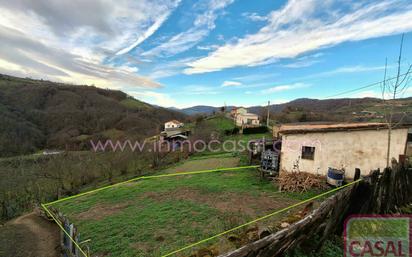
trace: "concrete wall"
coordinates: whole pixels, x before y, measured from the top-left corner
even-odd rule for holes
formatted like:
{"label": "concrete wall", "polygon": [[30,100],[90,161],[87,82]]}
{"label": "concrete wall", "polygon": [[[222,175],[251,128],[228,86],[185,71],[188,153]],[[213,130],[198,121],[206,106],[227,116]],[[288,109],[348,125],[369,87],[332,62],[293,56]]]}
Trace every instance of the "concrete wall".
{"label": "concrete wall", "polygon": [[[370,170],[379,168],[383,169],[386,165],[387,139],[387,129],[375,130],[351,131],[297,134],[282,135],[282,145],[280,170],[289,172],[293,171],[297,163],[300,171],[323,175],[327,174],[328,167],[339,168],[345,168],[347,178],[353,178],[355,168],[360,168],[363,176],[369,174]],[[392,132],[391,150],[390,155],[398,160],[400,154],[404,154],[407,139],[408,129],[397,129]],[[302,146],[311,146],[315,148],[314,160],[301,159]]]}
{"label": "concrete wall", "polygon": [[247,125],[251,125],[258,126],[259,124],[259,119],[257,115],[252,115],[248,114],[244,115],[240,114],[236,116],[236,125],[238,126]]}

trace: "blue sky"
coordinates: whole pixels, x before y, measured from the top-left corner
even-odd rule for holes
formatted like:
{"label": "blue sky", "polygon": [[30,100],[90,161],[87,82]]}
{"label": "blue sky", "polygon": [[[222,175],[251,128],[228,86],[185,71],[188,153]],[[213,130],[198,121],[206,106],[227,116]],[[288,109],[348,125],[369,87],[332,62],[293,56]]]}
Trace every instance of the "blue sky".
{"label": "blue sky", "polygon": [[[186,107],[196,105],[222,106],[222,104],[244,106],[262,105],[268,102],[280,103],[303,97],[324,99],[341,92],[382,80],[387,57],[389,76],[394,75],[401,36],[405,32],[405,41],[402,68],[406,69],[412,61],[412,2],[404,0],[365,1],[309,0],[274,1],[270,0],[204,0],[198,1],[176,0],[133,0],[105,1],[96,0],[82,1],[37,1],[17,0],[13,1],[0,1],[0,38],[0,72],[13,75],[37,78],[123,90],[138,99],[161,106]],[[339,97],[380,97],[379,85]],[[408,89],[403,96],[412,96],[412,90]]]}

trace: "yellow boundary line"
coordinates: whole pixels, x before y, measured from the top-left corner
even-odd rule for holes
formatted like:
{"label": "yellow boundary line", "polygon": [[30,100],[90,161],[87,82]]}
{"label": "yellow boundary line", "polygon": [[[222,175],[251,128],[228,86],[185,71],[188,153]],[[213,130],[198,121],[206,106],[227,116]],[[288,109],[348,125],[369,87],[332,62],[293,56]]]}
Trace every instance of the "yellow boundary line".
{"label": "yellow boundary line", "polygon": [[48,213],[59,227],[70,239],[80,251],[85,257],[89,257],[88,256],[84,251],[78,244],[70,235],[63,227],[62,225],[54,216],[48,209],[44,204],[41,204],[42,208]]}
{"label": "yellow boundary line", "polygon": [[106,189],[110,188],[123,184],[136,181],[143,179],[149,179],[165,177],[171,177],[176,176],[189,175],[207,173],[222,171],[236,170],[259,167],[259,165],[254,165],[250,166],[244,166],[238,167],[224,168],[208,170],[195,171],[189,172],[184,172],[168,174],[157,175],[149,176],[144,176],[138,177],[111,185],[106,186],[96,189],[71,196],[47,203],[43,204],[46,206],[50,206],[50,205],[65,201],[76,198],[93,193]]}
{"label": "yellow boundary line", "polygon": [[253,220],[238,226],[215,235],[184,247],[164,255],[162,255],[162,257],[166,257],[180,252],[206,242],[224,235],[239,229],[257,222],[268,218],[286,211],[309,202],[317,199],[321,197],[332,193],[342,189],[346,187],[348,187],[361,181],[363,179],[359,179],[359,180],[352,182],[340,187],[331,190],[300,202],[290,206]]}
{"label": "yellow boundary line", "polygon": [[251,166],[244,166],[238,167],[224,168],[208,170],[195,171],[189,172],[184,172],[158,175],[137,177],[129,180],[106,186],[71,196],[47,203],[41,205],[42,207],[54,221],[59,227],[69,238],[75,245],[85,257],[89,257],[84,251],[78,244],[69,234],[63,227],[61,223],[57,220],[47,207],[48,206],[82,196],[97,192],[120,185],[144,179],[149,179],[166,177],[170,177],[188,175],[208,173],[222,171],[238,170],[250,168],[255,168],[260,166],[258,165]]}
{"label": "yellow boundary line", "polygon": [[[64,198],[44,204],[41,204],[42,208],[48,213],[60,228],[70,239],[82,253],[85,257],[89,257],[71,236],[70,236],[60,223],[52,214],[48,209],[47,206],[72,199],[82,196],[86,195],[131,182],[137,181],[143,179],[149,179],[167,177],[181,176],[186,175],[201,174],[222,171],[238,170],[242,169],[253,168],[259,167],[259,165],[253,165],[251,166],[246,166],[227,168],[186,172],[167,174],[148,176],[137,177],[132,179],[103,187],[75,195]],[[257,222],[268,218],[286,211],[309,202],[317,199],[342,189],[348,187],[361,181],[363,179],[359,179],[340,187],[336,188],[300,202],[269,214],[248,222],[210,237],[184,247],[169,253],[161,256],[162,257],[166,257],[177,253],[214,239],[218,237],[222,236],[239,229]]]}

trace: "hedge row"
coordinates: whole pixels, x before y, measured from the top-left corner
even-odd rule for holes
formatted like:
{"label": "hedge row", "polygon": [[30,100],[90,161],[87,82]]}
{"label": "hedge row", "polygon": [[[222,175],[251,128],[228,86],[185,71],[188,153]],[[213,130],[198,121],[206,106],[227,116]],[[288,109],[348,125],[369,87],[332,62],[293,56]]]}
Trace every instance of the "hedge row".
{"label": "hedge row", "polygon": [[268,132],[268,128],[265,126],[259,126],[261,127],[256,127],[244,128],[243,130],[243,134],[255,134],[264,133]]}

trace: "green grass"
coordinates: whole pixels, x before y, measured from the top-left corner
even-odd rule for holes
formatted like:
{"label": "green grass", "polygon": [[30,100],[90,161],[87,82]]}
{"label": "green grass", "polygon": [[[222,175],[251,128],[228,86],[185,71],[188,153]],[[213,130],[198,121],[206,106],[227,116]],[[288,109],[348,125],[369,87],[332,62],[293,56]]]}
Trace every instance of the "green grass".
{"label": "green grass", "polygon": [[91,239],[90,246],[93,254],[103,254],[110,253],[110,256],[159,256],[180,248],[274,211],[264,203],[270,202],[276,210],[297,202],[278,192],[276,188],[271,182],[259,180],[255,169],[230,171],[143,180],[112,188],[54,205],[74,222],[82,234],[82,240]]}
{"label": "green grass", "polygon": [[101,133],[104,137],[112,139],[115,139],[120,138],[126,134],[123,131],[115,129],[108,129],[110,130],[106,130]]}
{"label": "green grass", "polygon": [[202,157],[192,158],[180,162],[170,166],[160,173],[177,173],[194,171],[198,171],[199,169],[206,170],[218,169],[223,168],[234,167],[239,166],[239,158],[235,157],[231,152],[230,156],[224,155],[211,155]]}
{"label": "green grass", "polygon": [[204,122],[216,128],[217,130],[222,131],[231,129],[235,128],[235,126],[234,121],[224,116],[220,115],[216,115],[214,116],[208,117]]}
{"label": "green grass", "polygon": [[147,108],[151,107],[149,105],[145,103],[132,98],[128,98],[121,101],[120,100],[120,104],[124,106],[129,109],[136,109]]}
{"label": "green grass", "polygon": [[[306,249],[303,247],[299,247],[295,248],[287,253],[285,256],[288,257],[342,257],[344,256],[343,245],[343,238],[337,236],[327,240],[323,245],[319,252],[318,251],[311,249]],[[319,243],[319,239],[318,238],[314,238],[309,248],[313,248],[314,247]]]}
{"label": "green grass", "polygon": [[189,159],[194,160],[199,160],[213,158],[224,158],[233,157],[237,157],[239,154],[235,152],[221,152],[217,153],[208,151],[209,152],[202,152],[196,153]]}
{"label": "green grass", "polygon": [[261,139],[266,138],[264,139],[271,140],[272,138],[272,134],[268,132],[268,133],[250,134],[242,134],[227,136],[226,135],[225,140],[235,140],[237,141],[242,140],[246,142],[248,142],[252,140]]}

